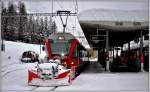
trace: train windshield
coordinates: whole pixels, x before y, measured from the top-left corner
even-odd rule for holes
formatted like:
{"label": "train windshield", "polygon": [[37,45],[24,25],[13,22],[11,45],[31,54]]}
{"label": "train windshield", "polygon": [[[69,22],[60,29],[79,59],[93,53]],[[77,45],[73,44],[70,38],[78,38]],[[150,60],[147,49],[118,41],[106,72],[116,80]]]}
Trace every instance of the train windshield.
{"label": "train windshield", "polygon": [[66,56],[69,52],[70,47],[71,43],[65,42],[54,42],[52,43],[51,44],[52,54],[57,55]]}

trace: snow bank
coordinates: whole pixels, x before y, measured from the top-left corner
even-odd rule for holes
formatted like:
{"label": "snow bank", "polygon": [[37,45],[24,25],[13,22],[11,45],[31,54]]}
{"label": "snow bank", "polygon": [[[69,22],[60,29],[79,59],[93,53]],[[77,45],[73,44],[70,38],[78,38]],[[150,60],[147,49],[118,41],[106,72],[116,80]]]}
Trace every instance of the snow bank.
{"label": "snow bank", "polygon": [[22,54],[24,51],[28,51],[29,50],[34,51],[39,54],[40,52],[40,45],[30,44],[19,42],[6,41],[4,42],[5,44],[5,52],[2,52],[2,60],[1,58],[2,62],[2,67],[5,66],[7,66],[9,64],[19,63],[20,61],[20,57],[21,59]]}
{"label": "snow bank", "polygon": [[35,87],[28,86],[27,83],[28,73],[27,75],[28,68],[33,67],[34,65],[34,63],[28,63],[24,64],[26,63],[21,63],[20,59],[23,52],[29,50],[34,51],[38,53],[40,53],[40,47],[39,45],[31,44],[24,43],[20,42],[4,41],[5,45],[5,51],[1,53],[2,55],[1,54],[2,59],[1,57],[2,67],[1,71],[2,77],[2,90],[31,90]]}

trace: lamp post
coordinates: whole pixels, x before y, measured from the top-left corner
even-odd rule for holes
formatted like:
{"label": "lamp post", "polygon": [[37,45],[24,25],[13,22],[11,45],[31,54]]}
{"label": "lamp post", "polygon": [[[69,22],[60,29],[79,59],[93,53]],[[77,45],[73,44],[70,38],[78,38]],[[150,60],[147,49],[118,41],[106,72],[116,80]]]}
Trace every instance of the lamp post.
{"label": "lamp post", "polygon": [[[2,31],[1,33],[1,25],[0,26],[0,44],[1,42],[1,37],[2,39],[1,35]],[[0,7],[0,24],[1,24],[1,9],[3,8]],[[1,51],[2,49],[2,44],[1,46]],[[0,1],[0,5],[1,6],[1,2]]]}
{"label": "lamp post", "polygon": [[144,58],[143,45],[143,31],[141,29],[140,36],[140,56],[141,66],[141,70],[143,73],[144,69]]}
{"label": "lamp post", "polygon": [[41,53],[41,46],[42,40],[41,42],[42,38],[42,33],[40,33],[40,55]]}
{"label": "lamp post", "polygon": [[109,71],[109,66],[110,68],[109,61],[109,33],[107,29],[106,34],[106,70]]}
{"label": "lamp post", "polygon": [[[2,30],[3,28],[2,21],[1,17],[2,19],[1,15],[2,17],[2,11],[1,13],[2,9],[3,8],[1,8],[0,13],[0,25],[1,23],[0,28],[0,36],[1,40],[0,38],[1,42],[1,51],[5,51],[5,47],[3,37],[4,39],[3,31]],[[0,6],[1,6],[1,2],[0,1]],[[4,18],[4,17],[3,16],[3,18]]]}

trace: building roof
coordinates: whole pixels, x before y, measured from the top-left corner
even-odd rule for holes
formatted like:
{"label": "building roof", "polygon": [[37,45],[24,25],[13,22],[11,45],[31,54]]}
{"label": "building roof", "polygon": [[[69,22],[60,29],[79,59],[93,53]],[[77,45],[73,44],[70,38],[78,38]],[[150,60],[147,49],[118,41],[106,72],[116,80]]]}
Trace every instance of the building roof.
{"label": "building roof", "polygon": [[[90,39],[91,34],[96,34],[98,29],[99,32],[97,33],[100,33],[104,31],[109,31],[109,45],[112,46],[123,46],[121,45],[132,40],[135,38],[139,37],[141,30],[143,33],[143,35],[148,33],[149,22],[148,17],[148,10],[126,10],[108,9],[93,9],[91,10],[87,10],[79,14],[79,20],[84,32],[86,37],[89,42],[89,44],[93,44],[93,43]],[[103,43],[105,46],[105,43],[100,42],[102,43],[95,44],[95,46],[102,46]],[[117,25],[117,23],[121,23],[121,25]]]}
{"label": "building roof", "polygon": [[93,9],[91,10],[87,10],[79,14],[79,20],[82,21],[122,21],[126,22],[124,21],[129,22],[148,22],[148,10],[121,10],[105,9]]}

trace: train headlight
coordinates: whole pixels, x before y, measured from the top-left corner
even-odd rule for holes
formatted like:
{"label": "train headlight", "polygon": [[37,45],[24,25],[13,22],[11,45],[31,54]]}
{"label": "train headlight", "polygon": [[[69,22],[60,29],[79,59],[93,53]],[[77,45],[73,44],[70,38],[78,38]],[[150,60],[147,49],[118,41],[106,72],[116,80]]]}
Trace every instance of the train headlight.
{"label": "train headlight", "polygon": [[67,67],[67,63],[65,62],[62,64],[66,67]]}
{"label": "train headlight", "polygon": [[75,62],[71,62],[72,66],[74,63]]}
{"label": "train headlight", "polygon": [[61,56],[65,56],[65,55],[62,51]]}
{"label": "train headlight", "polygon": [[59,36],[58,39],[59,40],[63,40],[65,38],[63,36]]}

